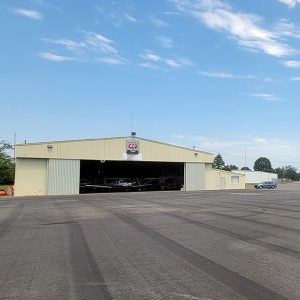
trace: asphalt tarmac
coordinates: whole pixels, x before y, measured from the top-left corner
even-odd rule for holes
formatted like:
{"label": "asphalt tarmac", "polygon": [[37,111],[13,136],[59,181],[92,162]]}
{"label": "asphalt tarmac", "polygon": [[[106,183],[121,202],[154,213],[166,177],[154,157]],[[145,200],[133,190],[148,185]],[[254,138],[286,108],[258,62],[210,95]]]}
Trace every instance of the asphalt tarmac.
{"label": "asphalt tarmac", "polygon": [[258,299],[300,299],[300,191],[266,190],[247,190],[241,191],[189,192],[152,192],[78,195],[80,196],[5,198],[0,198],[0,299],[185,299],[189,300]]}

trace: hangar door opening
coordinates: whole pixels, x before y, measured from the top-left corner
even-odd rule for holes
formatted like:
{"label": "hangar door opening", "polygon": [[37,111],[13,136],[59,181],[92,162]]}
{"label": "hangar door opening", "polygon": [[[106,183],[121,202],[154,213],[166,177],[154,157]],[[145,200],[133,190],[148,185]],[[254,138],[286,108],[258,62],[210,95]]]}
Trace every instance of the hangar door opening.
{"label": "hangar door opening", "polygon": [[142,191],[149,190],[153,191],[170,190],[180,190],[184,183],[184,163],[154,162],[126,161],[100,161],[82,160],[80,163],[80,193],[90,193],[124,191]]}

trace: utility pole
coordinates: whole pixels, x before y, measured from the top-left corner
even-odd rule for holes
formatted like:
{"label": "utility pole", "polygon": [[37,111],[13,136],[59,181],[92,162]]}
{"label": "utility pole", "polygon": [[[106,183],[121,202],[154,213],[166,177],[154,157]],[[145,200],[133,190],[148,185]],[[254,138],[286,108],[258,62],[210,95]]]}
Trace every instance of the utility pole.
{"label": "utility pole", "polygon": [[130,132],[133,132],[133,115],[131,115],[131,123]]}

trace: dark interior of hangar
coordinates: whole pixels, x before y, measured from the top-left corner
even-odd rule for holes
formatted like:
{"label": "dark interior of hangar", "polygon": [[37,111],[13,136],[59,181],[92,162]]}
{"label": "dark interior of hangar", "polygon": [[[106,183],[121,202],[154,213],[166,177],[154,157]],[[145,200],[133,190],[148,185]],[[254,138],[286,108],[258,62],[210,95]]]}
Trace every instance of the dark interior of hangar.
{"label": "dark interior of hangar", "polygon": [[184,163],[154,162],[126,161],[98,161],[82,160],[80,164],[80,193],[106,192],[123,191],[166,190],[180,190],[184,182]]}

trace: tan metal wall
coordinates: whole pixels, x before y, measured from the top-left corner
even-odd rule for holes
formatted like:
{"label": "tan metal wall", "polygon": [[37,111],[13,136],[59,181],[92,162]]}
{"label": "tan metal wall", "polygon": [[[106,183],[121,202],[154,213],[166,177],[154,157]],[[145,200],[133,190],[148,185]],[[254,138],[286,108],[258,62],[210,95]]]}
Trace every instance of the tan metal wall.
{"label": "tan metal wall", "polygon": [[[233,172],[229,172],[220,170],[212,169],[207,168],[205,174],[205,189],[208,190],[230,189],[245,189],[245,176]],[[238,176],[239,178],[239,183],[232,183],[231,181],[231,177],[234,176]],[[225,186],[221,186],[224,181]]]}
{"label": "tan metal wall", "polygon": [[[124,154],[126,154],[126,140],[132,138],[123,138],[100,139],[94,140],[79,140],[71,141],[53,142],[16,145],[16,156],[24,158],[41,158],[64,159],[95,160],[124,160]],[[212,154],[208,153],[180,147],[139,138],[135,138],[139,141],[140,147],[140,153],[139,158],[143,161],[177,162],[206,162],[211,163],[214,158]]]}
{"label": "tan metal wall", "polygon": [[46,189],[47,167],[47,159],[27,159],[17,158],[16,161],[15,189],[14,195],[17,196],[46,195]]}
{"label": "tan metal wall", "polygon": [[187,191],[193,191],[204,190],[205,188],[205,164],[201,163],[185,163],[184,172],[184,190]]}
{"label": "tan metal wall", "polygon": [[49,159],[47,163],[47,195],[66,195],[79,194],[80,174],[80,160],[69,160]]}

